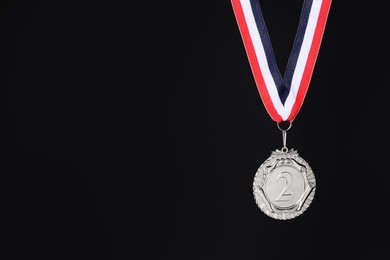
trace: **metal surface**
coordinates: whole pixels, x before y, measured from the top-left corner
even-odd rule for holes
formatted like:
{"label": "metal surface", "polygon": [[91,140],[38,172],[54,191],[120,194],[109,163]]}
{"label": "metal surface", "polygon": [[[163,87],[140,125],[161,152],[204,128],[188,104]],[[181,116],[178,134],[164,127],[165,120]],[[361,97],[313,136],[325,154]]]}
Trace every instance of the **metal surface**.
{"label": "metal surface", "polygon": [[253,191],[256,202],[260,209],[267,215],[273,218],[284,220],[294,218],[298,216],[306,210],[314,198],[316,182],[314,174],[308,163],[302,158],[298,154],[296,150],[281,149],[272,152],[270,157],[261,165],[256,173],[253,184]]}

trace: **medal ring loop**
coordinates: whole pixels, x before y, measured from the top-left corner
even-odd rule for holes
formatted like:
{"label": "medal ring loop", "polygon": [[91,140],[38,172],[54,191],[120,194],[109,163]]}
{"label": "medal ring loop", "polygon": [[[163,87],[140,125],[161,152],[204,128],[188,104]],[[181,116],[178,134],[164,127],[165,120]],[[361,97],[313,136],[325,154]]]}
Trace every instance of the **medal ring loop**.
{"label": "medal ring loop", "polygon": [[[290,130],[291,126],[292,128],[292,122],[290,121],[283,121],[281,122],[277,122],[277,126],[279,130],[283,131],[287,131]],[[284,130],[281,126],[280,123],[283,123],[286,122],[288,123],[288,125]]]}

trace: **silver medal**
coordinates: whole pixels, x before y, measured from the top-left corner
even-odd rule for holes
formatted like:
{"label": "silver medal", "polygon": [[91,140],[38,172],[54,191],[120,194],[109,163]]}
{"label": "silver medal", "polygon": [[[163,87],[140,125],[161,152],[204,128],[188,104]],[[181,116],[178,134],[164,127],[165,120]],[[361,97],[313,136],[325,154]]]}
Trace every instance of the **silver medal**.
{"label": "silver medal", "polygon": [[[253,184],[253,190],[256,203],[265,214],[273,218],[285,220],[297,217],[306,210],[312,201],[316,188],[316,181],[312,170],[308,163],[300,157],[296,151],[286,147],[286,134],[302,105],[308,89],[324,31],[330,7],[332,0],[304,1],[293,45],[285,71],[287,72],[282,76],[278,67],[273,50],[272,45],[261,9],[259,1],[243,0],[231,0],[237,22],[251,67],[257,88],[267,112],[283,134],[283,149],[272,152],[271,156],[262,164],[256,173]],[[279,125],[288,123],[287,127],[282,129]]]}
{"label": "silver medal", "polygon": [[[292,149],[290,150],[285,146],[280,150],[276,150],[272,152],[270,157],[260,166],[256,173],[253,184],[253,190],[255,199],[258,206],[265,214],[273,218],[284,220],[294,218],[298,216],[306,210],[312,201],[315,193],[316,183],[314,174],[308,163],[298,155],[297,151]],[[283,130],[283,140],[285,145],[286,136],[286,132]]]}

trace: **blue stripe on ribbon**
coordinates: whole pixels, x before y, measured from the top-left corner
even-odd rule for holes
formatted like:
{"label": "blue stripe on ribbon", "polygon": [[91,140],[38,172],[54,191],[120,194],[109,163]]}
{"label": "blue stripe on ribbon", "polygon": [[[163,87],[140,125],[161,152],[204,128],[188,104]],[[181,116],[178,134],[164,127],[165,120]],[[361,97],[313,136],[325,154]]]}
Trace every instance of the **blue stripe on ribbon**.
{"label": "blue stripe on ribbon", "polygon": [[282,104],[284,104],[286,100],[291,88],[291,84],[293,76],[303,41],[308,22],[313,0],[305,0],[302,8],[301,15],[297,31],[295,37],[293,47],[290,54],[286,68],[285,73],[283,78],[277,65],[270,38],[261,9],[260,5],[258,0],[250,0],[251,7],[256,24],[264,49],[270,71],[275,83]]}

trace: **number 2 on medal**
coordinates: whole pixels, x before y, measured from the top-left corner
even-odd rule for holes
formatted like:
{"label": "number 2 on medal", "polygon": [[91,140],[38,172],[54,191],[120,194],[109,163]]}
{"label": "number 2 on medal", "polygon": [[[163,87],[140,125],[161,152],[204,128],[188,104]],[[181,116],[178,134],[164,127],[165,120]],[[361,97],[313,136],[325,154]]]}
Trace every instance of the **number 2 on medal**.
{"label": "number 2 on medal", "polygon": [[277,181],[281,180],[279,179],[284,179],[285,181],[285,185],[282,191],[276,199],[276,201],[280,202],[283,201],[289,201],[292,199],[294,191],[290,191],[290,189],[292,184],[293,178],[291,174],[289,172],[285,171],[279,174],[276,180]]}

